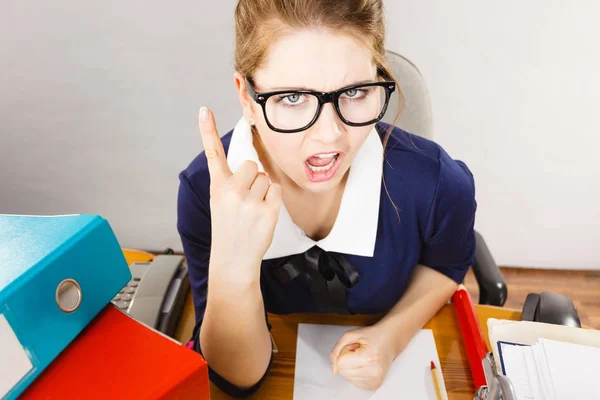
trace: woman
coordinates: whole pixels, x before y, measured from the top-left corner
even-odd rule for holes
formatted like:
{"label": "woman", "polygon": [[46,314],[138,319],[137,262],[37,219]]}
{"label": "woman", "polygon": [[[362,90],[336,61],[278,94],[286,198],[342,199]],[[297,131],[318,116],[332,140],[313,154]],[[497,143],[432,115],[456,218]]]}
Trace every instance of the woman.
{"label": "woman", "polygon": [[198,324],[194,333],[194,344],[211,366],[211,379],[226,392],[241,397],[256,391],[270,366],[272,351],[266,312],[285,314],[299,312],[387,313],[377,324],[345,333],[331,353],[332,370],[363,389],[376,389],[382,384],[391,364],[417,332],[448,301],[472,263],[475,245],[473,228],[476,205],[473,179],[465,164],[452,160],[437,144],[379,122],[385,112],[390,94],[398,88],[385,61],[383,1],[379,0],[240,0],[235,11],[236,40],[234,80],[244,114],[233,131],[219,139],[213,114],[204,107],[200,109],[199,124],[205,150],[181,173],[178,206],[178,226],[188,263]]}

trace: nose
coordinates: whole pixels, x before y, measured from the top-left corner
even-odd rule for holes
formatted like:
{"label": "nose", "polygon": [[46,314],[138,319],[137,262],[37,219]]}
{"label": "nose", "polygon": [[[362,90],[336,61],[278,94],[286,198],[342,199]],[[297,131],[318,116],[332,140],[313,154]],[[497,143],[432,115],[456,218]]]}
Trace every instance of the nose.
{"label": "nose", "polygon": [[344,131],[344,124],[339,117],[332,103],[326,103],[323,107],[317,121],[310,130],[310,138],[323,144],[330,144],[336,142],[343,133]]}

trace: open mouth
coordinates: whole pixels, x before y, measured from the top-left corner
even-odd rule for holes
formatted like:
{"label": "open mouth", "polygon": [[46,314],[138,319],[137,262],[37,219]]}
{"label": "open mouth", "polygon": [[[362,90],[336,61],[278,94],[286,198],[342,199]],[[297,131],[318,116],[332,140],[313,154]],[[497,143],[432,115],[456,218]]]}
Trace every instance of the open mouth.
{"label": "open mouth", "polygon": [[327,153],[322,153],[311,156],[305,162],[307,177],[314,182],[322,182],[331,179],[335,174],[342,158],[342,153],[338,152],[331,152]]}

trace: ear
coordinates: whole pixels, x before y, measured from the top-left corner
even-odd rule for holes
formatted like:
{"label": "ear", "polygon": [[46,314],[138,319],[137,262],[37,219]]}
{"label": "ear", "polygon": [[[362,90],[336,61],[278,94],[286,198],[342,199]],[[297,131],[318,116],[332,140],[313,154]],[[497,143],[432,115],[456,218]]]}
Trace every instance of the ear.
{"label": "ear", "polygon": [[246,80],[245,77],[236,71],[233,76],[242,110],[245,118],[250,125],[254,125],[256,120],[254,107],[255,105],[247,90]]}

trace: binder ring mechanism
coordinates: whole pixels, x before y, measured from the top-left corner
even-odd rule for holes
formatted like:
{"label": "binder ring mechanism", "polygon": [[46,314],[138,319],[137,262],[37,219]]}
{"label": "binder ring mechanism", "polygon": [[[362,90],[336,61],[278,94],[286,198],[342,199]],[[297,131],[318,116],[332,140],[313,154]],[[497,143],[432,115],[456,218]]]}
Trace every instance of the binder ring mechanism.
{"label": "binder ring mechanism", "polygon": [[482,361],[484,372],[488,385],[480,387],[474,396],[474,400],[516,400],[517,398],[513,384],[507,377],[499,373],[496,368],[492,352],[489,352]]}
{"label": "binder ring mechanism", "polygon": [[55,299],[58,306],[60,310],[66,313],[71,313],[78,309],[81,303],[82,295],[81,287],[77,281],[71,278],[67,278],[60,282],[56,290]]}

